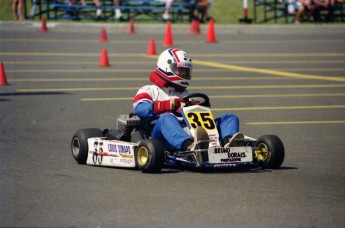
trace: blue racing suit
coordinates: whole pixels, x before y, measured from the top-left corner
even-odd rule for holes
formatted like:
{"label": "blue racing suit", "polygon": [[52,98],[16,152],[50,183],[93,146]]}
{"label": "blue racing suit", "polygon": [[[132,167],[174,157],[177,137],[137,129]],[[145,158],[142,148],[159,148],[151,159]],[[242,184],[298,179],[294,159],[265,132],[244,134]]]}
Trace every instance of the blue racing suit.
{"label": "blue racing suit", "polygon": [[[134,112],[142,119],[150,119],[154,125],[151,136],[154,139],[159,141],[169,150],[182,150],[183,143],[187,140],[194,140],[184,130],[185,124],[181,123],[178,117],[173,114],[174,113],[167,112],[157,116],[154,111],[154,102],[160,100],[167,100],[171,98],[181,97],[181,98],[191,93],[189,90],[178,91],[173,87],[168,87],[165,81],[157,81],[155,72],[151,74],[150,80],[154,82],[157,85],[147,85],[140,88],[135,97],[133,103]],[[226,137],[232,136],[239,131],[239,120],[236,115],[229,113],[230,114],[225,114],[215,119],[215,121],[219,134],[220,139],[224,139]],[[151,80],[153,76],[154,80]]]}

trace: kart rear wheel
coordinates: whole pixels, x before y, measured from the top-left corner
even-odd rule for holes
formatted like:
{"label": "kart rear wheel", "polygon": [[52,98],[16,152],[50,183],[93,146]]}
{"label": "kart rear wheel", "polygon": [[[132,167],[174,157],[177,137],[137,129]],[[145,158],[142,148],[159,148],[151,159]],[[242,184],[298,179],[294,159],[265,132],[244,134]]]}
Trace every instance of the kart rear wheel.
{"label": "kart rear wheel", "polygon": [[104,136],[101,130],[96,128],[89,128],[87,129],[81,129],[76,132],[72,138],[71,143],[71,147],[72,155],[79,165],[80,164],[86,164],[88,153],[88,138],[97,137],[104,137]]}
{"label": "kart rear wheel", "polygon": [[144,173],[156,173],[160,172],[163,167],[165,161],[165,157],[163,148],[159,141],[153,140],[142,140],[139,144],[136,153],[136,162],[139,169]]}
{"label": "kart rear wheel", "polygon": [[277,136],[273,135],[265,135],[260,137],[257,141],[257,148],[254,155],[258,160],[259,161],[259,165],[263,168],[267,168],[276,169],[280,167],[284,161],[285,153],[284,147],[282,142]]}

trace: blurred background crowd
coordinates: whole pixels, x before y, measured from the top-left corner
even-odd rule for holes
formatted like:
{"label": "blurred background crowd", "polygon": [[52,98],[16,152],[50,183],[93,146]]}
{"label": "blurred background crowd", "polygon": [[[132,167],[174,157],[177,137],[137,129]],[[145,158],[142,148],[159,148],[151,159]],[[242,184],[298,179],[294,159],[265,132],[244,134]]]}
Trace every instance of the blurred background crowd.
{"label": "blurred background crowd", "polygon": [[[225,19],[231,18],[231,14],[236,14],[238,19],[239,12],[242,12],[242,2],[245,1],[249,3],[249,18],[253,9],[260,5],[264,5],[263,11],[272,11],[273,8],[282,12],[291,19],[288,21],[297,24],[305,22],[334,22],[336,18],[341,18],[340,21],[344,21],[344,11],[345,0],[141,0],[141,2],[160,2],[164,7],[161,13],[161,21],[173,20],[171,13],[174,6],[179,5],[184,5],[189,11],[189,20],[197,19],[202,23],[206,22],[212,18],[222,23]],[[123,13],[122,11],[123,5],[131,1],[140,1],[138,0],[50,0],[49,3],[56,3],[65,4],[69,6],[66,10],[66,15],[70,15],[75,19],[80,19],[78,13],[83,7],[92,6],[94,11],[94,20],[104,20],[103,14],[104,8],[103,6],[105,2],[113,4],[113,12],[112,16],[113,20],[123,20]],[[39,8],[40,4],[46,3],[46,0],[7,0],[12,2],[12,16],[13,20],[35,19],[40,13]],[[24,4],[28,9],[24,12]]]}

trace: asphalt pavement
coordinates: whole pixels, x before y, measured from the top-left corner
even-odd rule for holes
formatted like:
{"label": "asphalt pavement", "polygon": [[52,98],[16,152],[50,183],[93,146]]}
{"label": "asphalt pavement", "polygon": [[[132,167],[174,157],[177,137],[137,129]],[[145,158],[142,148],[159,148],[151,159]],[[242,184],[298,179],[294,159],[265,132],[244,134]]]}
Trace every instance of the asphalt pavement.
{"label": "asphalt pavement", "polygon": [[[335,25],[277,26],[215,25],[216,43],[206,43],[208,25],[201,25],[201,35],[190,35],[190,25],[172,24],[173,46],[187,51],[193,59],[194,65],[191,91],[204,92],[210,96],[214,117],[228,112],[237,113],[241,122],[241,132],[256,139],[262,135],[278,135],[284,143],[286,154],[282,168],[274,170],[233,170],[226,172],[200,172],[193,170],[164,169],[161,174],[144,174],[137,170],[96,167],[76,164],[71,154],[70,141],[75,131],[82,128],[94,127],[102,129],[114,127],[118,115],[132,112],[132,100],[139,86],[150,83],[148,77],[155,67],[157,56],[147,56],[149,40],[154,38],[157,54],[168,48],[163,46],[166,26],[162,24],[135,24],[135,34],[128,34],[129,23],[107,24],[66,23],[48,22],[48,33],[39,32],[41,24],[28,22],[0,22],[0,60],[3,64],[8,85],[0,85],[0,227],[344,227],[345,201],[345,139],[345,25]],[[108,51],[109,67],[99,67],[103,47]],[[108,42],[99,42],[101,28],[105,28],[108,36]]]}

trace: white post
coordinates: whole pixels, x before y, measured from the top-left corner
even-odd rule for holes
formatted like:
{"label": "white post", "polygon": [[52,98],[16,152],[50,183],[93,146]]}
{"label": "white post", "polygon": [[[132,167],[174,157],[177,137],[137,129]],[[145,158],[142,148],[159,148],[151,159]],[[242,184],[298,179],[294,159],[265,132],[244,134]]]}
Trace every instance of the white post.
{"label": "white post", "polygon": [[249,24],[252,23],[252,19],[248,19],[248,0],[243,0],[243,12],[244,16],[243,19],[238,20],[241,22],[239,23],[245,23]]}
{"label": "white post", "polygon": [[243,10],[244,18],[247,18],[248,14],[248,0],[243,0]]}

